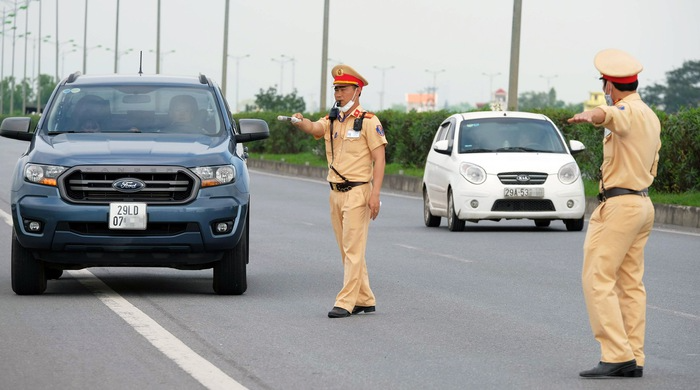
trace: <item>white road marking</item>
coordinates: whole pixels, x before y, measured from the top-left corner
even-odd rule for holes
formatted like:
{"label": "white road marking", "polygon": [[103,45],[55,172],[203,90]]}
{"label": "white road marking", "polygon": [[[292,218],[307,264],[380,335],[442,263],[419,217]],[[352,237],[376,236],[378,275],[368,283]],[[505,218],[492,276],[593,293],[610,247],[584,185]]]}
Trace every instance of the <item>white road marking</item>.
{"label": "white road marking", "polygon": [[66,271],[86,287],[108,307],[118,315],[160,351],[173,361],[186,372],[208,389],[246,389],[245,387],[230,377],[190,348],[151,318],[118,294],[88,270]]}
{"label": "white road marking", "polygon": [[700,321],[700,316],[687,313],[674,310],[672,310],[666,309],[651,305],[647,305],[647,308],[657,310],[677,316],[697,321]]}
{"label": "white road marking", "polygon": [[401,244],[393,244],[395,245],[404,248],[416,251],[434,256],[443,257],[449,259],[467,263],[473,263],[473,261],[451,255],[438,253],[429,251],[424,249],[412,246]]}
{"label": "white road marking", "polygon": [[0,218],[2,218],[8,225],[12,227],[13,226],[12,217],[11,215],[2,210],[0,210]]}

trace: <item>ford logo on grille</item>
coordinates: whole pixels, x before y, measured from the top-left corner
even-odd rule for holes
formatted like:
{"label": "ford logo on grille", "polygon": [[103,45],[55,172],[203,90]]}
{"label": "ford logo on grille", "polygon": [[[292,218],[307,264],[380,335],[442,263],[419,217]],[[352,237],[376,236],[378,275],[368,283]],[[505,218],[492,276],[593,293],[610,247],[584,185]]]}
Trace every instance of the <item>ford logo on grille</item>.
{"label": "ford logo on grille", "polygon": [[519,182],[526,182],[530,181],[530,177],[529,175],[521,174],[516,177],[516,180]]}
{"label": "ford logo on grille", "polygon": [[142,190],[147,186],[144,182],[138,179],[130,178],[124,178],[122,179],[117,179],[112,183],[112,187],[118,191],[122,192],[129,193],[137,192]]}

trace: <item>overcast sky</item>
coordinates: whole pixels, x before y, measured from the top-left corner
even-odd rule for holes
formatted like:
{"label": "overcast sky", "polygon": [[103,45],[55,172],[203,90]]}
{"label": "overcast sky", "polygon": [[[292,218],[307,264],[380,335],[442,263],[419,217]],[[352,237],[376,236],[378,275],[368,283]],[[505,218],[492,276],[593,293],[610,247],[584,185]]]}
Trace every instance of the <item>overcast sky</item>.
{"label": "overcast sky", "polygon": [[[348,1],[330,0],[329,68],[341,61],[353,67],[369,80],[360,101],[367,110],[381,110],[380,92],[384,91],[383,108],[404,103],[406,93],[422,92],[436,84],[439,106],[466,102],[472,105],[488,100],[490,87],[508,89],[513,0],[360,0]],[[590,91],[600,90],[599,76],[593,65],[593,56],[600,50],[611,47],[626,50],[639,59],[645,68],[640,77],[640,87],[665,80],[666,72],[681,67],[684,61],[700,60],[700,0],[523,0],[518,92],[556,90],[558,98],[572,104],[586,100]],[[324,0],[230,0],[229,50],[227,96],[231,105],[254,98],[260,89],[276,86],[285,95],[295,88],[306,101],[308,110],[319,106]],[[161,73],[196,75],[202,73],[221,83],[225,0],[161,0]],[[60,45],[59,70],[61,77],[82,68],[85,9],[85,0],[41,0],[41,33],[39,29],[39,0],[29,2],[29,37],[48,36],[55,42],[57,4],[60,43],[73,39],[79,46],[74,53],[69,42]],[[157,0],[120,0],[119,51],[132,50],[119,58],[119,73],[138,73],[138,51],[143,51],[144,73],[156,72]],[[113,73],[117,0],[92,0],[88,2],[87,45],[87,73]],[[55,74],[55,44],[42,42],[41,73]],[[14,75],[20,80],[24,73],[24,38],[16,38]],[[12,33],[7,29],[3,55],[5,78],[12,72]],[[32,49],[38,44],[29,39],[27,65],[28,78],[37,71],[38,55]],[[25,32],[25,11],[17,13],[17,35]],[[7,13],[12,12],[14,0],[0,0]],[[237,83],[236,64],[240,65]],[[237,61],[235,57],[250,56]]]}

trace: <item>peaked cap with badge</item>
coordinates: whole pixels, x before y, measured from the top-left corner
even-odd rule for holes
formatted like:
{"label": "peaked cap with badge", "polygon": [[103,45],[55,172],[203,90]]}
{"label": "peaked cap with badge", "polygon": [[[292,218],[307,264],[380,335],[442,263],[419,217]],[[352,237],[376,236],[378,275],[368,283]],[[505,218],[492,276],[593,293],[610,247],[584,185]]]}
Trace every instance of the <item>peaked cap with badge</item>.
{"label": "peaked cap with badge", "polygon": [[637,81],[637,76],[643,69],[641,63],[628,53],[618,49],[606,49],[599,52],[594,59],[594,64],[596,68],[601,74],[603,79],[616,83],[627,84]]}
{"label": "peaked cap with badge", "polygon": [[334,79],[333,85],[355,85],[361,87],[368,85],[368,81],[366,79],[350,66],[344,64],[340,64],[333,67],[331,74]]}

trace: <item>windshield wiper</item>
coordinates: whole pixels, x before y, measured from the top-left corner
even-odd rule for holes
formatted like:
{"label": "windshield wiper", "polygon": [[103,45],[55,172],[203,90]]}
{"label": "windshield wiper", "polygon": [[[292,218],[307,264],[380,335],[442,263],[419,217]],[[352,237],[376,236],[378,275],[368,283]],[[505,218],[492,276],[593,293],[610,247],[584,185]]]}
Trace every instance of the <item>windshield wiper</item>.
{"label": "windshield wiper", "polygon": [[476,149],[471,149],[465,150],[461,153],[481,153],[492,152],[494,151],[490,149],[480,148],[474,148]]}

